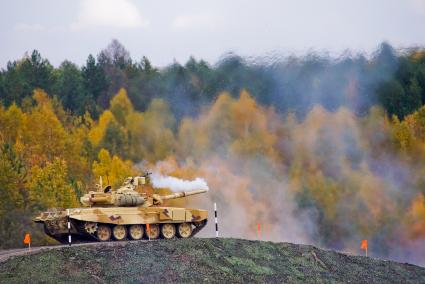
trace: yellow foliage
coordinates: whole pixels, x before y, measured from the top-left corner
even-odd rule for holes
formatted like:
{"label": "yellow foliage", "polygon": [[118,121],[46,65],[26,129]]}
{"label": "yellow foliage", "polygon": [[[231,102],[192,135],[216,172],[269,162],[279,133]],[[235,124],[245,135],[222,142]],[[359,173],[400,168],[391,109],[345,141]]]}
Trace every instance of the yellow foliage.
{"label": "yellow foliage", "polygon": [[62,157],[67,151],[68,136],[64,128],[54,112],[51,102],[45,93],[39,90],[34,91],[35,98],[38,103],[36,107],[31,110],[31,112],[24,116],[23,126],[20,130],[20,138],[25,146],[24,156],[30,165],[40,164],[46,160],[51,161],[56,157]]}
{"label": "yellow foliage", "polygon": [[231,106],[230,111],[232,126],[232,131],[235,138],[229,150],[238,154],[246,155],[259,154],[274,157],[276,154],[273,147],[277,140],[277,136],[268,130],[267,111],[257,105],[256,101],[251,97],[247,91],[243,90],[240,95],[239,99],[234,102]]}
{"label": "yellow foliage", "polygon": [[425,143],[425,105],[412,114],[406,117],[405,120],[411,130],[413,135],[419,140],[424,143]]}
{"label": "yellow foliage", "polygon": [[38,88],[33,91],[33,98],[36,102],[38,106],[45,106],[52,107],[52,103],[46,92],[43,90]]}
{"label": "yellow foliage", "polygon": [[41,209],[56,207],[68,208],[78,206],[78,202],[74,190],[73,190],[68,178],[68,169],[65,161],[56,158],[53,162],[47,162],[45,166],[41,167],[37,165],[31,168],[31,173],[32,177],[29,183],[30,195],[31,201]]}
{"label": "yellow foliage", "polygon": [[97,147],[102,140],[105,134],[108,125],[112,122],[116,122],[115,118],[112,112],[108,110],[105,110],[99,118],[97,125],[96,125],[90,130],[88,134],[88,138],[92,145]]}
{"label": "yellow foliage", "polygon": [[410,55],[413,60],[418,62],[419,61],[423,59],[424,57],[425,59],[425,51],[423,50],[418,50],[416,51],[415,51]]}
{"label": "yellow foliage", "polygon": [[356,216],[351,216],[351,221],[359,229],[360,233],[366,236],[372,235],[380,230],[380,225],[394,222],[394,218],[398,217],[397,204],[389,195],[387,190],[388,186],[385,182],[385,180],[376,175],[364,164],[362,164],[359,170],[355,171],[348,167],[344,169],[344,176],[348,177],[346,183],[349,189],[343,197]]}
{"label": "yellow foliage", "polygon": [[126,127],[128,131],[129,135],[129,154],[128,156],[135,160],[139,160],[143,159],[143,155],[142,151],[141,146],[144,142],[144,136],[142,127],[143,121],[143,114],[139,112],[131,112],[127,117],[127,123]]}
{"label": "yellow foliage", "polygon": [[175,121],[170,111],[167,103],[161,99],[154,99],[147,110],[142,115],[140,122],[140,130],[142,134],[141,141],[142,141],[141,150],[142,157],[138,157],[142,160],[143,159],[150,161],[154,161],[163,159],[169,155],[174,151],[175,144],[175,140],[172,128],[173,128]]}
{"label": "yellow foliage", "polygon": [[257,104],[247,91],[242,91],[238,99],[232,99],[228,93],[220,94],[213,106],[207,111],[196,121],[189,119],[185,119],[181,124],[178,135],[181,154],[183,157],[189,155],[197,155],[201,157],[207,155],[213,151],[226,152],[239,156],[262,155],[271,158],[275,158],[277,154],[274,148],[277,138],[276,134],[272,132],[268,123],[268,118],[271,116],[269,112]]}
{"label": "yellow foliage", "polygon": [[425,235],[425,196],[422,194],[418,194],[413,200],[411,204],[410,208],[406,216],[406,222],[409,234],[411,238],[416,239],[423,238]]}
{"label": "yellow foliage", "polygon": [[404,120],[400,121],[395,117],[393,118],[392,125],[392,135],[395,142],[397,146],[403,150],[405,154],[413,156],[417,159],[421,159],[425,158],[425,105],[413,113],[405,117]]}
{"label": "yellow foliage", "polygon": [[121,160],[118,156],[111,157],[109,153],[106,149],[100,149],[98,156],[98,160],[93,162],[92,168],[93,176],[96,177],[102,177],[105,184],[109,184],[113,186],[118,186],[124,181],[126,177],[133,176],[137,175],[137,172],[133,169],[133,165],[131,161],[125,161]]}
{"label": "yellow foliage", "polygon": [[393,125],[394,123],[393,132],[393,136],[395,140],[399,144],[400,148],[405,150],[411,145],[413,138],[407,122],[406,121],[402,121],[400,122],[398,118],[395,115],[393,118]]}
{"label": "yellow foliage", "polygon": [[[35,107],[30,107],[24,112],[16,105],[0,109],[0,144],[10,145],[19,160],[23,161],[27,173],[25,185],[15,183],[18,175],[14,165],[0,154],[0,216],[11,202],[17,207],[25,203],[26,187],[31,196],[30,208],[63,207],[77,206],[74,185],[80,189],[102,176],[104,183],[119,186],[126,177],[138,174],[128,156],[135,162],[145,161],[149,168],[161,173],[187,179],[204,177],[212,190],[208,195],[222,203],[227,216],[235,216],[246,221],[235,224],[234,219],[223,224],[227,231],[242,237],[255,235],[252,229],[257,221],[275,230],[273,239],[288,238],[287,224],[297,239],[303,230],[296,224],[302,221],[291,214],[311,207],[319,215],[319,230],[333,231],[323,238],[343,240],[353,231],[369,236],[380,233],[383,227],[398,230],[405,225],[410,238],[422,238],[425,234],[425,212],[424,197],[421,193],[408,205],[398,200],[415,193],[423,183],[423,166],[421,162],[425,156],[425,107],[402,120],[386,118],[381,108],[372,108],[367,116],[360,118],[344,107],[332,113],[317,105],[302,119],[298,119],[292,114],[283,119],[270,108],[261,107],[245,89],[235,99],[227,93],[221,93],[211,107],[203,109],[199,117],[183,118],[178,128],[167,102],[160,99],[153,100],[145,112],[135,111],[123,88],[111,101],[110,109],[104,111],[96,123],[87,113],[82,117],[73,117],[65,112],[41,90],[34,91]],[[406,165],[412,173],[411,187],[398,191],[391,173],[384,173],[387,168],[396,171]],[[208,196],[175,201],[182,206],[187,202],[206,202],[196,207],[211,206]],[[393,168],[392,161],[400,162]]]}
{"label": "yellow foliage", "polygon": [[203,125],[200,124],[204,122],[196,122],[190,118],[186,118],[182,120],[179,128],[178,137],[177,149],[179,156],[183,159],[190,157],[196,159],[202,159],[204,156],[209,154],[211,143],[211,138],[205,130]]}
{"label": "yellow foliage", "polygon": [[147,110],[143,114],[145,120],[149,123],[153,123],[166,128],[170,128],[174,127],[175,121],[170,109],[168,103],[162,99],[153,99]]}
{"label": "yellow foliage", "polygon": [[5,111],[3,108],[0,108],[0,142],[2,141],[6,142],[7,141],[13,143],[18,137],[19,130],[21,129],[23,122],[25,118],[25,115],[19,107],[14,103]]}
{"label": "yellow foliage", "polygon": [[12,162],[9,158],[4,152],[4,145],[0,143],[0,207],[0,219],[5,212],[9,209],[14,208],[18,208],[23,204],[22,195],[21,197],[18,190],[19,188],[19,180],[20,178]]}
{"label": "yellow foliage", "polygon": [[133,111],[133,106],[128,97],[125,89],[121,88],[117,94],[113,97],[110,103],[110,109],[116,119],[121,125],[125,126],[127,123],[127,118]]}
{"label": "yellow foliage", "polygon": [[307,187],[312,199],[316,201],[320,208],[322,208],[324,215],[328,222],[334,223],[337,216],[337,207],[340,196],[343,192],[333,180],[325,177],[319,170],[317,173],[309,175],[307,181]]}

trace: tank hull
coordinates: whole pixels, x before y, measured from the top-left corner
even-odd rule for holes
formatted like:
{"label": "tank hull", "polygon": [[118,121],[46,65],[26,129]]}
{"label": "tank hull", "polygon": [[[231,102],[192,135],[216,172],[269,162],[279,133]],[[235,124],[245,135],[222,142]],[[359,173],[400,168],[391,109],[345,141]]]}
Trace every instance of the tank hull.
{"label": "tank hull", "polygon": [[[207,210],[184,208],[168,207],[92,207],[90,208],[77,208],[69,209],[69,217],[71,224],[70,233],[74,236],[74,240],[79,240],[80,242],[97,240],[98,241],[133,239],[139,239],[131,236],[130,230],[134,225],[140,227],[144,238],[149,238],[150,235],[154,239],[163,237],[167,238],[180,237],[192,237],[206,225],[208,214]],[[66,242],[67,238],[63,237],[68,234],[68,222],[67,210],[63,209],[57,209],[43,212],[33,220],[38,223],[43,223],[46,234],[60,242]],[[101,235],[99,227],[108,231],[113,232],[110,237],[105,238]],[[148,228],[147,224],[149,224],[150,230],[159,230],[160,234],[148,234]],[[114,232],[118,231],[118,227],[123,234],[114,236]],[[186,229],[186,233],[178,233],[184,229]],[[166,232],[169,232],[171,227],[171,234]],[[122,235],[126,236],[121,239]]]}

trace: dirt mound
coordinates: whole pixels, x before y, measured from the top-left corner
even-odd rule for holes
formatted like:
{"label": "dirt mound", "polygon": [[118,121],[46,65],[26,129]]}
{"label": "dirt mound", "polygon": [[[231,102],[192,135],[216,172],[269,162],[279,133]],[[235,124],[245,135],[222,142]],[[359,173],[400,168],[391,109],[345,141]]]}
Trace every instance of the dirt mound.
{"label": "dirt mound", "polygon": [[413,265],[356,256],[350,256],[335,252],[322,250],[312,246],[233,239],[178,239],[180,240],[141,242],[111,243],[98,245],[67,247],[43,251],[28,255],[17,256],[0,264],[0,283],[56,282],[93,283],[111,282],[116,283],[197,282],[277,282],[302,283],[317,282],[408,283],[425,283],[425,268]]}

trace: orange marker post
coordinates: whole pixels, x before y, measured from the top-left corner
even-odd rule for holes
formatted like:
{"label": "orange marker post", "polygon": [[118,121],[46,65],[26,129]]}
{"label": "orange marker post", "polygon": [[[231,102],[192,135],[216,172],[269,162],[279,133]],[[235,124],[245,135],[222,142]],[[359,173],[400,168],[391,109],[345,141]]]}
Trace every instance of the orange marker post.
{"label": "orange marker post", "polygon": [[150,224],[146,224],[147,234],[148,234],[148,238],[150,241]]}
{"label": "orange marker post", "polygon": [[361,249],[366,251],[365,252],[366,258],[368,255],[368,244],[367,240],[362,240],[361,245]]}
{"label": "orange marker post", "polygon": [[257,225],[257,229],[258,239],[261,239],[261,225],[259,222]]}
{"label": "orange marker post", "polygon": [[30,234],[28,233],[26,233],[25,236],[23,243],[28,245],[28,249],[31,250],[31,241]]}

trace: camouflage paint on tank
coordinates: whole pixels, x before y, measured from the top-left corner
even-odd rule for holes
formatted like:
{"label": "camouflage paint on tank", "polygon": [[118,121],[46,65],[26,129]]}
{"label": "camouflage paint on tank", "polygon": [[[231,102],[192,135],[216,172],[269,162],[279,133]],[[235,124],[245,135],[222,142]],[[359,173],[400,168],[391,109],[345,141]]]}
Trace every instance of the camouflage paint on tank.
{"label": "camouflage paint on tank", "polygon": [[[162,196],[155,194],[148,194],[135,191],[140,182],[143,184],[147,177],[136,177],[127,179],[123,186],[113,191],[109,186],[102,190],[92,191],[86,194],[81,198],[81,202],[85,207],[69,209],[69,217],[71,221],[71,234],[85,234],[83,228],[84,224],[107,224],[111,226],[120,225],[138,225],[153,224],[175,224],[188,223],[194,225],[197,230],[195,233],[201,229],[207,223],[208,213],[206,210],[199,209],[168,207],[161,206],[165,200],[185,197],[206,192],[206,190],[200,190],[185,192],[181,192]],[[44,224],[46,233],[50,236],[59,240],[62,235],[68,233],[67,222],[67,210],[63,209],[55,209],[40,213],[33,221]],[[116,206],[116,204],[123,204],[127,206]]]}

